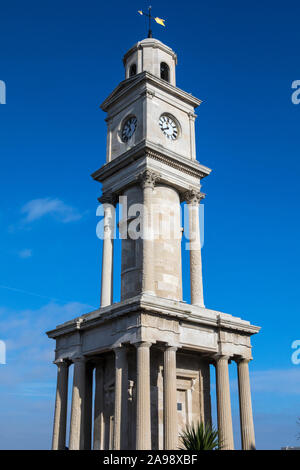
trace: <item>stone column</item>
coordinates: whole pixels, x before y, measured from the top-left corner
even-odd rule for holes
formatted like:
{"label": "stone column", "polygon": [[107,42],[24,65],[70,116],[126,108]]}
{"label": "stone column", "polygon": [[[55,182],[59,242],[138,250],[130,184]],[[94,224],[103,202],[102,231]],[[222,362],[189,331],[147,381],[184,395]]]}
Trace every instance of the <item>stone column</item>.
{"label": "stone column", "polygon": [[95,392],[94,415],[94,435],[93,450],[104,450],[104,374],[103,359],[97,359],[95,370]]}
{"label": "stone column", "polygon": [[70,441],[69,446],[70,450],[78,450],[83,449],[84,445],[84,412],[85,390],[85,366],[86,366],[84,357],[80,357],[73,360],[74,364],[73,388],[72,397],[71,419],[70,428]]}
{"label": "stone column", "polygon": [[228,366],[228,356],[218,356],[216,359],[216,377],[217,399],[217,406],[218,424],[219,438],[221,450],[230,450],[234,449],[234,445],[232,421],[231,409],[230,392],[230,388]]}
{"label": "stone column", "polygon": [[164,352],[164,450],[176,450],[178,443],[178,435],[177,412],[177,387],[176,364],[176,347],[168,346]]}
{"label": "stone column", "polygon": [[201,246],[199,220],[199,204],[201,199],[204,198],[204,194],[199,191],[193,190],[189,190],[184,195],[184,200],[187,200],[189,215],[189,233],[190,241],[189,245],[190,253],[190,273],[191,295],[191,304],[197,305],[204,308],[203,288],[202,269]]}
{"label": "stone column", "polygon": [[139,177],[140,182],[143,190],[143,202],[144,210],[142,216],[142,228],[143,246],[142,277],[142,291],[146,293],[154,294],[154,280],[153,273],[154,269],[153,256],[153,229],[152,196],[156,180],[159,178],[158,174],[150,170],[145,170]]}
{"label": "stone column", "polygon": [[120,346],[115,349],[115,398],[114,421],[114,450],[123,450],[126,448],[128,431],[127,428],[128,392],[128,375],[127,354],[127,350],[125,346]]}
{"label": "stone column", "polygon": [[114,236],[115,214],[116,197],[111,193],[105,194],[98,200],[104,205],[104,230],[103,247],[102,268],[101,291],[101,308],[112,304],[113,298],[113,256]]}
{"label": "stone column", "polygon": [[241,437],[243,450],[255,450],[255,439],[253,419],[252,408],[251,395],[249,374],[249,370],[248,366],[249,360],[242,358],[237,360],[238,376],[239,394],[240,416]]}
{"label": "stone column", "polygon": [[94,365],[90,362],[86,363],[85,386],[84,414],[84,450],[91,450],[91,444],[92,422],[92,409],[93,387],[93,373]]}
{"label": "stone column", "polygon": [[53,431],[52,450],[64,450],[66,445],[66,429],[67,411],[68,389],[68,373],[69,365],[67,361],[63,360],[61,360],[54,362],[57,366],[57,386],[56,395],[55,410]]}
{"label": "stone column", "polygon": [[135,344],[137,351],[137,381],[136,404],[136,450],[151,450],[151,408],[150,385],[150,351],[151,343],[143,342]]}
{"label": "stone column", "polygon": [[195,122],[196,114],[192,112],[188,113],[190,124],[190,140],[191,158],[192,160],[196,160],[196,154],[195,135]]}

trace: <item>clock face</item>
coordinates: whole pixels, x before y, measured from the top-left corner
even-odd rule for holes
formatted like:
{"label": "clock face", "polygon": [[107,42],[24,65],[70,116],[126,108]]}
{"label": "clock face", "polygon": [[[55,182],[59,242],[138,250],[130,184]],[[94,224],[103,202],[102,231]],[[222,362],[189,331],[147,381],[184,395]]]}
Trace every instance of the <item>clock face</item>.
{"label": "clock face", "polygon": [[159,120],[159,125],[162,131],[166,136],[168,138],[171,140],[175,140],[178,136],[178,126],[175,121],[174,119],[167,115],[162,115]]}
{"label": "clock face", "polygon": [[135,131],[137,126],[137,119],[135,116],[131,116],[133,117],[128,118],[125,122],[122,129],[122,139],[125,143],[126,142],[131,138]]}

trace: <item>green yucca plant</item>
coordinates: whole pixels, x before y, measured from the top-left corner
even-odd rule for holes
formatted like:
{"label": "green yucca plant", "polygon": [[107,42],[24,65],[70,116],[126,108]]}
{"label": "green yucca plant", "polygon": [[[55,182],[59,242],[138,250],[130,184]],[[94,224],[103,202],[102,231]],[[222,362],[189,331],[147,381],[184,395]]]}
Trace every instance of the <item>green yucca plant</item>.
{"label": "green yucca plant", "polygon": [[210,450],[215,450],[220,448],[218,433],[211,425],[206,425],[202,422],[198,422],[197,424],[187,425],[185,429],[179,437],[180,441],[183,446],[179,450],[189,450],[193,451]]}

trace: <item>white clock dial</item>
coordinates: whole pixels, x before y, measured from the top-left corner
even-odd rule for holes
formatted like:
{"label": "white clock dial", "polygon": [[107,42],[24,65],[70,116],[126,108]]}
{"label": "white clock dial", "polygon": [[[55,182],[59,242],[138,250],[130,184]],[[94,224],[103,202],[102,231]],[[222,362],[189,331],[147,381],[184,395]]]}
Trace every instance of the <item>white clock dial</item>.
{"label": "white clock dial", "polygon": [[131,138],[135,131],[137,126],[137,119],[134,115],[133,117],[128,118],[124,124],[122,130],[122,139],[125,143],[126,142]]}
{"label": "white clock dial", "polygon": [[178,126],[175,121],[174,119],[167,115],[162,115],[159,120],[159,125],[162,131],[166,136],[168,138],[171,140],[175,140],[178,136]]}

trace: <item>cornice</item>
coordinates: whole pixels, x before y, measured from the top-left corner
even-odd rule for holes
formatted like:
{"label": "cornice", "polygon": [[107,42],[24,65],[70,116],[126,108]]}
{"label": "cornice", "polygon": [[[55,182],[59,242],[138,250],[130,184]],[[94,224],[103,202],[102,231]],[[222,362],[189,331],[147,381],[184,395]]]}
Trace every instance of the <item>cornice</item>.
{"label": "cornice", "polygon": [[100,106],[103,111],[107,112],[114,103],[122,98],[135,88],[144,83],[149,83],[173,96],[182,100],[195,108],[200,105],[202,101],[191,94],[186,92],[178,87],[174,86],[169,83],[150,73],[145,71],[138,74],[136,76],[122,81],[103,102]]}
{"label": "cornice", "polygon": [[250,336],[259,332],[261,328],[234,316],[211,310],[193,306],[184,302],[176,301],[141,294],[130,299],[93,311],[73,320],[58,326],[53,330],[47,332],[48,337],[55,338],[68,334],[100,326],[104,323],[110,322],[119,317],[130,314],[147,314],[170,318],[182,322],[211,328],[232,331]]}
{"label": "cornice", "polygon": [[183,172],[196,178],[201,179],[207,176],[211,173],[211,169],[202,165],[198,162],[187,159],[166,149],[165,148],[163,153],[156,149],[154,145],[144,140],[138,144],[138,145],[119,156],[115,159],[105,164],[91,175],[94,180],[102,182],[107,178],[139,159],[145,157],[151,158]]}

